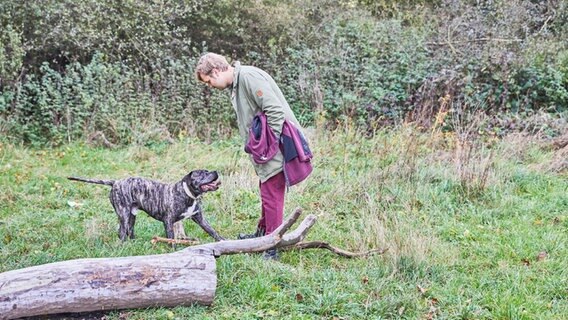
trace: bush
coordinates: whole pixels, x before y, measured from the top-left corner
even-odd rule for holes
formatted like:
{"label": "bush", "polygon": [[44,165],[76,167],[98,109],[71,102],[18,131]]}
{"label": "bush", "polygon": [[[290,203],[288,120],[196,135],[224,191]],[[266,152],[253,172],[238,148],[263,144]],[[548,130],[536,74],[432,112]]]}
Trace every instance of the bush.
{"label": "bush", "polygon": [[[58,144],[85,138],[94,133],[101,133],[112,143],[145,143],[151,132],[158,133],[160,137],[170,139],[173,134],[183,132],[210,139],[225,130],[198,132],[196,128],[206,128],[211,123],[225,123],[230,118],[226,115],[232,112],[228,99],[220,99],[220,93],[211,93],[193,79],[193,74],[187,71],[195,64],[195,60],[175,61],[160,66],[159,71],[151,73],[131,68],[124,64],[106,62],[103,54],[96,54],[90,63],[84,66],[79,63],[68,64],[64,72],[57,72],[45,64],[40,68],[40,77],[28,76],[22,86],[18,88],[14,103],[8,109],[6,118],[16,139],[29,143],[50,144]],[[203,104],[204,94],[209,104],[216,107],[209,109]]]}
{"label": "bush", "polygon": [[568,48],[564,38],[568,20],[565,2],[494,1],[416,0],[392,4],[382,1],[291,0],[286,2],[267,0],[152,2],[139,0],[124,2],[109,1],[45,1],[29,3],[13,0],[0,2],[0,35],[3,45],[0,51],[0,132],[25,143],[58,144],[100,134],[113,143],[142,143],[154,139],[169,139],[181,135],[190,135],[209,140],[232,133],[235,118],[225,92],[211,91],[193,80],[193,68],[201,52],[210,50],[263,68],[274,76],[301,121],[306,124],[317,122],[333,127],[336,123],[349,120],[370,130],[402,121],[415,121],[425,127],[431,126],[438,114],[454,107],[464,110],[483,108],[488,115],[506,112],[528,113],[532,111],[566,112],[568,103]]}

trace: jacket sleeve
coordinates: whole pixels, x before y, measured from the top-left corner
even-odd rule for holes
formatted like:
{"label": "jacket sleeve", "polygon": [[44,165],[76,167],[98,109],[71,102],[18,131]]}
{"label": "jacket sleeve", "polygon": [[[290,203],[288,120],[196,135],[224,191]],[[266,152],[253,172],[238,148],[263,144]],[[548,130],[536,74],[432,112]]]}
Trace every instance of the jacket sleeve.
{"label": "jacket sleeve", "polygon": [[284,112],[284,108],[273,89],[272,89],[268,80],[260,75],[252,75],[248,74],[240,81],[244,81],[248,89],[246,92],[251,100],[255,102],[260,109],[267,115],[267,123],[275,134],[280,137],[285,117]]}

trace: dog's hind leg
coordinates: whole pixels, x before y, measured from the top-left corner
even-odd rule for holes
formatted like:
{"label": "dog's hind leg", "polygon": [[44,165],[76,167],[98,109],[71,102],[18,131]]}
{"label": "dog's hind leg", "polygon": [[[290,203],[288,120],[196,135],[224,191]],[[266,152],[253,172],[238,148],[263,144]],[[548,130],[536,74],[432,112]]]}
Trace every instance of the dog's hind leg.
{"label": "dog's hind leg", "polygon": [[116,186],[113,186],[109,195],[109,199],[112,205],[119,220],[118,236],[121,241],[125,241],[127,238],[127,231],[128,217],[130,213],[125,203],[124,198],[120,195],[120,191],[118,190]]}
{"label": "dog's hind leg", "polygon": [[127,214],[123,214],[117,213],[119,221],[119,225],[118,236],[121,241],[126,241],[128,234],[127,230],[127,226],[129,221],[128,216]]}
{"label": "dog's hind leg", "polygon": [[136,215],[134,214],[129,214],[128,222],[127,224],[127,228],[126,232],[128,237],[131,239],[135,239],[134,227],[136,219]]}
{"label": "dog's hind leg", "polygon": [[126,242],[127,238],[133,239],[135,238],[134,231],[134,227],[136,216],[128,212],[128,210],[124,210],[117,214],[119,219],[119,228],[118,235],[121,240]]}
{"label": "dog's hind leg", "polygon": [[111,201],[119,220],[119,226],[118,235],[121,241],[125,241],[127,238],[129,231],[128,233],[128,229],[130,222],[130,218],[131,214],[129,209],[117,203],[113,202],[112,202],[112,198],[111,196]]}
{"label": "dog's hind leg", "polygon": [[136,216],[126,212],[122,212],[119,214],[117,213],[119,220],[119,230],[118,232],[120,240],[124,241],[128,238],[133,239],[135,238],[134,229],[135,222],[136,220]]}
{"label": "dog's hind leg", "polygon": [[119,228],[118,235],[121,241],[125,241],[129,238],[134,239],[134,226],[136,218],[135,214],[137,208],[132,205],[133,200],[129,197],[125,196],[124,190],[120,189],[125,185],[117,183],[112,188],[109,196],[110,200],[117,215],[119,220]]}

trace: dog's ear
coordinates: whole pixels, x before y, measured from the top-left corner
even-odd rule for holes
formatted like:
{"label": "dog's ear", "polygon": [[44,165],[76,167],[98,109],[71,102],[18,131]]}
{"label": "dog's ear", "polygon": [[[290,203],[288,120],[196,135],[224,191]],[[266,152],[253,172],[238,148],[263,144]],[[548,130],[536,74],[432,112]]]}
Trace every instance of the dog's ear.
{"label": "dog's ear", "polygon": [[193,171],[190,172],[184,176],[181,180],[186,183],[186,184],[191,185],[192,180],[191,177],[193,173]]}
{"label": "dog's ear", "polygon": [[197,172],[194,170],[190,172],[187,175],[182,178],[182,183],[186,186],[191,190],[191,193],[196,196],[201,194],[202,193],[199,187],[198,180],[194,176]]}

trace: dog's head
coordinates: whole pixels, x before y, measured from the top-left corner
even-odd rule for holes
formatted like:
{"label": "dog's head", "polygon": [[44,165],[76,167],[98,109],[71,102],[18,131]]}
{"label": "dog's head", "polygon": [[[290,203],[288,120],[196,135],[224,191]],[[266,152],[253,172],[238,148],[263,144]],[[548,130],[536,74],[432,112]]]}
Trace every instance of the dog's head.
{"label": "dog's head", "polygon": [[192,171],[182,179],[182,183],[186,185],[192,195],[196,197],[206,192],[218,190],[220,183],[218,174],[216,171],[198,170]]}

